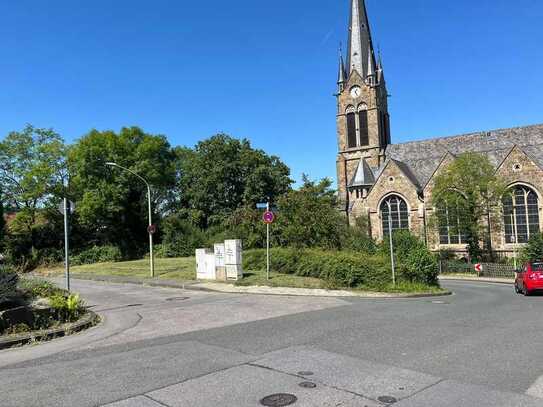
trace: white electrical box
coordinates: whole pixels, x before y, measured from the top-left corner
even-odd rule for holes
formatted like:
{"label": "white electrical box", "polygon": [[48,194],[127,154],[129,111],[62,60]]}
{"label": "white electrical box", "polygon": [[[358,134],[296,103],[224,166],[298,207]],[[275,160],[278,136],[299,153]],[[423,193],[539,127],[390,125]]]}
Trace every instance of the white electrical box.
{"label": "white electrical box", "polygon": [[215,257],[214,253],[209,250],[205,249],[197,249],[196,252],[197,280],[215,280],[216,278]]}
{"label": "white electrical box", "polygon": [[243,278],[242,266],[240,265],[226,265],[226,279],[229,280],[239,280]]}
{"label": "white electrical box", "polygon": [[225,266],[232,265],[242,265],[242,240],[225,240]]}

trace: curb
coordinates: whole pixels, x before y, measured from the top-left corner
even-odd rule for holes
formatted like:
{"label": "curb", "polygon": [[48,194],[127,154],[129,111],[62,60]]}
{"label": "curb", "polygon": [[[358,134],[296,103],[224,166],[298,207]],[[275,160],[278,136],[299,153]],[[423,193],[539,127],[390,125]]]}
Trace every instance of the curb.
{"label": "curb", "polygon": [[[227,294],[233,294],[264,295],[290,297],[315,297],[338,298],[355,298],[378,299],[401,299],[418,298],[439,297],[452,295],[452,291],[448,291],[438,293],[398,294],[397,295],[384,293],[382,296],[368,295],[352,293],[345,295],[338,295],[331,292],[330,296],[323,293],[277,293],[272,291],[268,292],[254,292],[230,290],[221,290],[203,286],[198,281],[189,281],[184,283],[165,280],[166,281],[160,281],[148,279],[133,279],[131,278],[125,279],[117,277],[103,276],[72,275],[73,279],[88,281],[94,281],[117,284],[130,284],[147,286],[168,288]],[[259,289],[264,286],[242,286],[246,289],[254,288]],[[266,287],[273,290],[273,287]]]}
{"label": "curb", "polygon": [[440,275],[439,280],[442,281],[453,281],[466,282],[483,283],[494,284],[509,285],[513,285],[514,281],[495,280],[491,279],[476,279],[472,278],[454,277],[441,277]]}
{"label": "curb", "polygon": [[22,334],[12,335],[6,338],[0,339],[0,350],[9,348],[20,345],[24,345],[37,340],[48,340],[70,335],[81,331],[91,327],[100,320],[99,316],[95,313],[91,311],[87,311],[85,315],[77,321],[60,328],[54,328],[26,333]]}

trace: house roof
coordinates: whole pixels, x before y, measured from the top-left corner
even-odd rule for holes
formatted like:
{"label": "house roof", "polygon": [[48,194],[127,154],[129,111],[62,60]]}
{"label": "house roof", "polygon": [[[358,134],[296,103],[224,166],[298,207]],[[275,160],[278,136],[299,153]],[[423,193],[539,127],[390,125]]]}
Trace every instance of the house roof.
{"label": "house roof", "polygon": [[521,127],[447,137],[391,145],[386,149],[387,158],[400,162],[409,168],[410,172],[417,182],[418,186],[426,185],[439,165],[443,157],[447,152],[456,155],[466,152],[476,152],[485,154],[496,168],[500,165],[512,148],[516,145],[529,155],[535,163],[543,168],[543,124]]}
{"label": "house roof", "polygon": [[367,163],[365,159],[363,158],[360,160],[356,170],[349,184],[349,187],[366,186],[372,186],[375,182],[375,177],[373,171]]}

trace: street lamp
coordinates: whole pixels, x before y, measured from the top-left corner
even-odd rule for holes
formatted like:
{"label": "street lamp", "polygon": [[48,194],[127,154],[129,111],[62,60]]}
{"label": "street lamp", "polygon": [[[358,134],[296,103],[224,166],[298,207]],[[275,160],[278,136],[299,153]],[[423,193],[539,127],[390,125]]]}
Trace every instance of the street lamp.
{"label": "street lamp", "polygon": [[151,277],[155,276],[154,264],[153,245],[152,215],[151,202],[151,189],[149,184],[146,179],[141,176],[135,172],[114,162],[106,162],[105,165],[118,168],[126,171],[130,173],[138,178],[145,183],[147,188],[148,202],[148,218],[149,226],[148,231],[149,235],[150,255],[150,271]]}
{"label": "street lamp", "polygon": [[393,287],[397,286],[396,285],[395,270],[395,263],[394,254],[393,241],[392,220],[392,215],[391,217],[392,209],[392,208],[390,200],[387,201],[388,211],[388,219],[389,237],[390,251],[391,259],[392,273],[392,277]]}

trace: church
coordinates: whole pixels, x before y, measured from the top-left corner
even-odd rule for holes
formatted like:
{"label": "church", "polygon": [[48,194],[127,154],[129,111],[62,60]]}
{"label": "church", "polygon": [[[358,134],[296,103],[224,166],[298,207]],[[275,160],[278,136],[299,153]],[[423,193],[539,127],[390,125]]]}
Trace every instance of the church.
{"label": "church", "polygon": [[381,59],[374,50],[367,10],[364,0],[351,0],[350,23],[347,56],[340,55],[337,87],[337,137],[338,143],[337,178],[340,207],[352,224],[360,217],[366,218],[372,238],[381,240],[393,230],[408,230],[424,239],[432,251],[447,250],[463,253],[466,249],[465,239],[454,225],[459,220],[446,214],[437,226],[430,227],[430,220],[436,209],[431,206],[433,185],[436,175],[460,154],[469,151],[486,155],[495,168],[496,174],[505,181],[512,193],[512,197],[504,198],[500,220],[481,219],[488,231],[492,249],[510,255],[542,229],[543,157],[543,124],[524,127],[497,130],[397,144],[392,143],[386,81]]}

